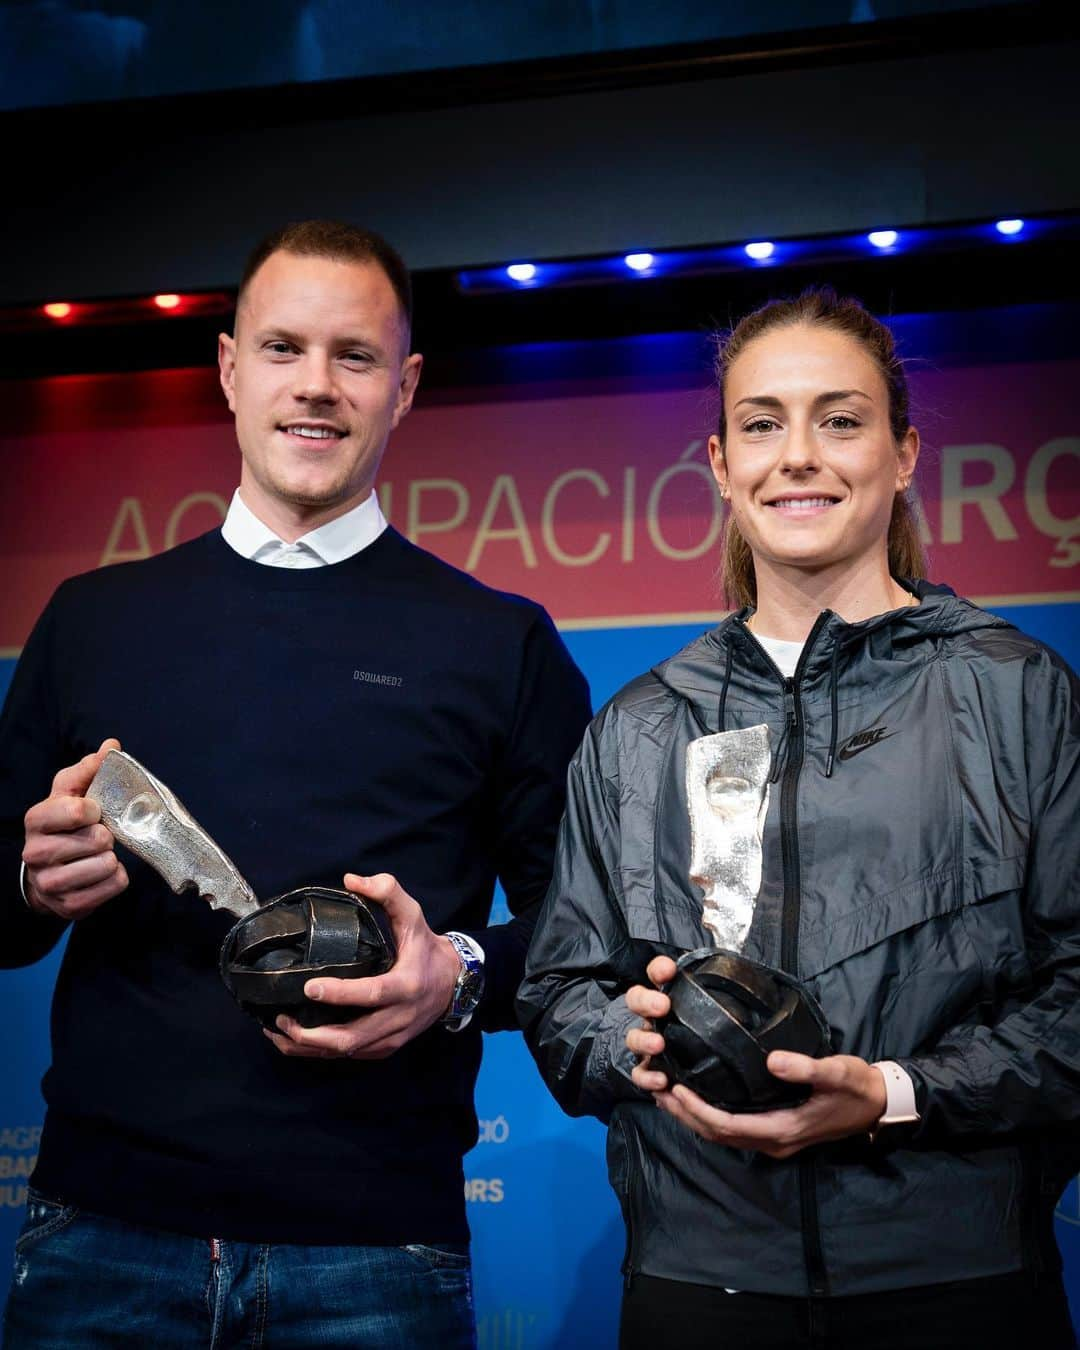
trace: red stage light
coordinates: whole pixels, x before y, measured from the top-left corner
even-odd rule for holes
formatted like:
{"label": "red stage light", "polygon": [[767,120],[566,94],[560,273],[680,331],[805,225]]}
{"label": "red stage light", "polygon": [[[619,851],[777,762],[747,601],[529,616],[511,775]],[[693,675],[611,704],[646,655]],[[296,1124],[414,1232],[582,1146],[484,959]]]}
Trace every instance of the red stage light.
{"label": "red stage light", "polygon": [[64,302],[52,302],[44,305],[43,310],[46,315],[54,319],[64,319],[69,317],[72,313],[73,307],[70,303]]}
{"label": "red stage light", "polygon": [[154,305],[163,310],[172,310],[176,309],[181,305],[182,299],[180,295],[173,293],[156,294],[153,298]]}

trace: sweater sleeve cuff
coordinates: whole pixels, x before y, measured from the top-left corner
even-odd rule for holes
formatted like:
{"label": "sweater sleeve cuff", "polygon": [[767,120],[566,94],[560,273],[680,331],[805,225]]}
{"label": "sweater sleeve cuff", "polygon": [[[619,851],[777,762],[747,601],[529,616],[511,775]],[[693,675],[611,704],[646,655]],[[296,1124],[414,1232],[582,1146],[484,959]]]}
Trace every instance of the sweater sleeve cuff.
{"label": "sweater sleeve cuff", "polygon": [[506,924],[497,924],[481,929],[457,930],[484,952],[484,991],[475,1013],[475,1021],[484,1032],[518,1028],[514,1008],[514,1000],[523,976],[530,930],[523,930],[516,921]]}
{"label": "sweater sleeve cuff", "polygon": [[[67,927],[67,921],[50,913],[39,911],[31,906],[26,898],[25,871],[20,866],[19,881],[19,901],[15,900],[13,890],[9,889],[0,906],[3,911],[4,943],[0,955],[0,968],[13,968],[29,965],[45,956],[55,945]],[[0,858],[10,878],[14,879],[14,859]]]}

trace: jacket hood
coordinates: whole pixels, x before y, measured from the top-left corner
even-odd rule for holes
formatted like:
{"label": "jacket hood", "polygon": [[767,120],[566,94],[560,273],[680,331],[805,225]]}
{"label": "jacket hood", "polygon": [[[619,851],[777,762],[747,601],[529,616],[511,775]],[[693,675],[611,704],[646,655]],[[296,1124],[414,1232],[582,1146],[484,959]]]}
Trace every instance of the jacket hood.
{"label": "jacket hood", "polygon": [[[801,694],[811,704],[821,697],[831,700],[834,722],[839,683],[850,693],[871,686],[880,687],[906,672],[913,663],[922,664],[932,659],[944,642],[975,630],[1009,628],[1007,622],[958,596],[947,586],[926,581],[901,581],[921,602],[850,625],[830,610],[822,611],[807,638],[795,677]],[[704,725],[728,726],[728,703],[759,701],[763,692],[775,694],[785,679],[745,624],[755,611],[749,606],[732,615],[667,660],[652,668],[651,676],[673,694],[690,704],[696,718]]]}

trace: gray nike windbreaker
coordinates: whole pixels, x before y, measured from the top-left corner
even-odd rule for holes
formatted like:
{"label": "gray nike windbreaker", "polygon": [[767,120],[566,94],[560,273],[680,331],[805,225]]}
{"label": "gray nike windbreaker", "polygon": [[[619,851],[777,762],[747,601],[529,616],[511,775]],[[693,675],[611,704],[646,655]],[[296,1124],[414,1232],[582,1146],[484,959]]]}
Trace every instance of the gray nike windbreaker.
{"label": "gray nike windbreaker", "polygon": [[[849,1295],[1056,1265],[1052,1207],[1080,1159],[1080,687],[1061,660],[1037,642],[943,588],[918,582],[919,605],[851,626],[826,610],[812,629],[793,679],[784,679],[737,615],[623,689],[596,717],[574,762],[551,887],[533,941],[518,1011],[544,1078],[565,1110],[609,1121],[608,1169],[628,1227],[625,1272],[782,1295]],[[704,1141],[655,1106],[630,1080],[625,992],[653,957],[713,944],[702,922],[701,892],[688,880],[690,843],[684,772],[686,745],[698,736],[762,723],[770,728],[775,773],[763,838],[763,879],[745,955],[790,971],[810,986],[828,1017],[835,1052],[899,1062],[914,1079],[920,1123],[808,1150],[785,1162]]]}

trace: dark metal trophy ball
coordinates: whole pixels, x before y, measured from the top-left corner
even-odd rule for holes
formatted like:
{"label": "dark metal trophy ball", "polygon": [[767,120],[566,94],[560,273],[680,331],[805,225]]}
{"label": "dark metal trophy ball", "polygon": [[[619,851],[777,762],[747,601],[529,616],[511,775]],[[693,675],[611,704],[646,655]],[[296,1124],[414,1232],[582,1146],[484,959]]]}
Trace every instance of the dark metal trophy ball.
{"label": "dark metal trophy ball", "polygon": [[307,886],[261,903],[233,863],[166,786],[129,754],[110,750],[86,794],[100,805],[102,821],[119,841],[158,872],[176,894],[193,888],[212,908],[226,910],[238,919],[222,943],[219,966],[223,982],[242,1008],[270,1029],[282,1012],[307,1027],[353,1019],[362,1014],[356,1007],[312,1003],[303,994],[305,982],[316,976],[355,978],[380,974],[392,967],[396,952],[365,901],[342,890]]}

